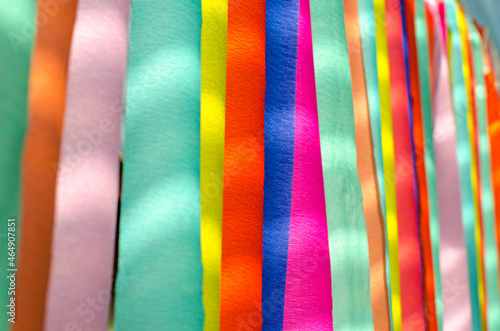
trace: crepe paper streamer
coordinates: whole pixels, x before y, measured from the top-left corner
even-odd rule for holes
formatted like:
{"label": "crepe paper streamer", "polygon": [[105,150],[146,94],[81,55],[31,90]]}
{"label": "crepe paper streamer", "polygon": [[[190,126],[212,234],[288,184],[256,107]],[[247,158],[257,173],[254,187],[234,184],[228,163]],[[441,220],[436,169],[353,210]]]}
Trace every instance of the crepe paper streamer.
{"label": "crepe paper streamer", "polygon": [[432,100],[432,85],[435,80],[435,71],[430,59],[434,51],[434,44],[428,41],[433,36],[434,30],[434,21],[430,19],[427,4],[422,0],[416,0],[416,17],[414,23],[415,27],[419,68],[420,86],[422,106],[422,117],[424,136],[424,162],[426,174],[427,194],[429,210],[429,220],[425,232],[428,237],[428,241],[426,253],[426,266],[429,270],[428,275],[428,285],[434,287],[433,292],[434,302],[430,304],[435,307],[433,319],[434,318],[439,329],[443,329],[442,302],[442,281],[440,265],[440,241],[439,206],[437,192],[437,187],[435,153],[433,139],[433,115],[434,111]]}
{"label": "crepe paper streamer", "polygon": [[479,162],[480,166],[479,170],[481,186],[481,207],[483,219],[483,235],[485,247],[484,266],[485,266],[486,286],[487,302],[486,306],[487,326],[489,330],[493,330],[500,329],[500,304],[498,278],[498,247],[495,234],[495,212],[491,173],[490,143],[488,139],[487,122],[486,86],[483,71],[484,66],[483,57],[483,46],[480,34],[473,22],[469,19],[468,24],[474,62],[476,110],[476,117],[478,137]]}
{"label": "crepe paper streamer", "polygon": [[370,115],[370,121],[373,144],[373,151],[377,172],[378,184],[380,203],[384,219],[386,214],[385,209],[385,187],[382,152],[381,137],[380,108],[380,96],[379,92],[376,51],[376,39],[374,34],[375,28],[374,5],[372,0],[357,0],[362,50],[364,65],[364,70],[367,87],[367,93]]}
{"label": "crepe paper streamer", "polygon": [[476,249],[477,269],[477,281],[481,329],[485,330],[484,301],[484,284],[482,258],[482,242],[480,226],[480,210],[478,198],[478,191],[476,155],[476,148],[475,144],[473,105],[474,99],[472,89],[472,74],[469,59],[469,51],[468,30],[465,18],[465,14],[460,6],[458,6],[457,16],[458,18],[458,25],[462,41],[463,63],[462,62],[468,103],[467,104],[467,113],[466,118],[469,138],[470,150],[471,180],[475,215],[474,232]]}
{"label": "crepe paper streamer", "polygon": [[400,0],[396,6],[400,7],[402,23],[402,39],[406,81],[406,95],[408,106],[408,116],[407,120],[409,123],[409,131],[411,151],[411,157],[413,164],[412,168],[413,170],[413,182],[415,202],[414,207],[417,219],[418,221],[420,217],[419,207],[420,201],[419,203],[418,183],[416,165],[416,159],[414,135],[413,129],[414,125],[413,112],[413,108],[411,96],[411,75],[409,42],[407,16],[404,0]]}
{"label": "crepe paper streamer", "polygon": [[398,257],[398,225],[395,174],[395,160],[393,128],[391,109],[390,72],[388,56],[388,45],[385,22],[386,18],[385,13],[385,9],[386,5],[385,0],[374,0],[374,4],[376,23],[377,59],[377,63],[379,78],[379,82],[381,109],[382,142],[386,199],[386,211],[387,233],[390,272],[391,278],[391,298],[392,326],[394,331],[400,331],[402,326],[402,321],[399,264]]}
{"label": "crepe paper streamer", "polygon": [[441,0],[436,0],[427,2],[431,4],[435,3],[438,7],[439,11],[439,23],[434,24],[437,25],[441,28],[442,39],[445,46],[447,46],[447,38],[448,32],[446,20],[445,5],[445,3]]}
{"label": "crepe paper streamer", "polygon": [[[497,81],[499,76],[500,78],[500,54],[498,48],[500,44],[494,44],[494,42],[489,38],[490,51],[493,70],[497,79]],[[497,90],[500,90],[498,86],[498,82],[497,83]]]}
{"label": "crepe paper streamer", "polygon": [[471,25],[474,25],[467,14],[466,19],[468,39],[469,59],[469,64],[471,72],[473,106],[472,119],[473,126],[471,127],[474,140],[474,149],[475,173],[477,184],[477,204],[479,218],[479,222],[476,234],[478,242],[478,256],[482,282],[480,284],[483,297],[482,319],[483,325],[483,329],[487,329],[487,303],[488,299],[487,292],[486,276],[485,255],[484,222],[484,217],[481,206],[483,197],[482,188],[483,184],[481,180],[480,166],[479,135],[477,116],[477,111],[478,103],[476,93],[478,92],[476,88],[477,83],[475,78],[474,59],[471,33]]}
{"label": "crepe paper streamer", "polygon": [[332,313],[332,289],[330,269],[330,258],[328,242],[328,233],[321,156],[321,148],[316,95],[313,53],[313,42],[311,30],[311,20],[309,0],[301,0],[299,18],[298,37],[295,133],[295,159],[293,173],[293,185],[288,262],[283,330],[333,330]]}
{"label": "crepe paper streamer", "polygon": [[200,182],[201,216],[201,248],[203,268],[203,304],[205,313],[204,330],[218,330],[220,323],[220,285],[222,233],[222,218],[223,172],[226,77],[226,59],[227,17],[228,5],[227,0],[202,0],[201,61],[201,89],[200,112]]}
{"label": "crepe paper streamer", "polygon": [[467,249],[467,254],[469,283],[472,317],[472,330],[481,330],[481,321],[479,304],[476,245],[475,240],[475,213],[471,177],[471,168],[469,135],[467,125],[467,106],[468,102],[463,65],[464,61],[462,49],[462,42],[459,29],[457,4],[452,0],[446,0],[446,19],[450,33],[449,41],[450,45],[449,49],[450,67],[452,78],[452,97],[455,115],[455,120],[457,135],[457,159],[459,171],[462,214],[462,219]]}
{"label": "crepe paper streamer", "polygon": [[[10,281],[7,277],[12,271],[6,270],[13,267],[9,266],[7,236],[7,221],[12,218],[16,219],[16,228],[14,233],[17,239],[16,244],[18,249],[21,242],[19,227],[23,224],[19,218],[21,167],[21,158],[26,127],[28,89],[31,53],[35,26],[35,1],[20,0],[15,2],[5,1],[0,1],[0,114],[1,118],[0,125],[0,184],[0,213],[1,221],[4,227],[0,235],[1,250],[0,252],[1,260],[0,264],[2,268],[0,286],[1,290],[0,299],[1,306],[5,308],[10,301],[10,296],[7,291]],[[11,324],[6,320],[11,317],[5,311],[0,319],[0,330],[7,330]],[[14,263],[19,261],[17,256]]]}
{"label": "crepe paper streamer", "polygon": [[427,192],[429,211],[429,217],[428,230],[430,245],[430,252],[426,249],[426,254],[431,253],[431,257],[426,257],[427,262],[426,265],[428,269],[432,268],[432,275],[428,275],[429,278],[433,277],[434,284],[435,312],[437,322],[440,329],[442,329],[442,296],[441,275],[439,255],[439,238],[440,234],[439,215],[439,209],[437,197],[436,170],[433,137],[433,122],[432,117],[434,110],[432,106],[431,81],[433,76],[432,67],[429,58],[431,54],[429,50],[433,46],[429,44],[429,32],[424,1],[425,0],[417,0],[415,4],[415,19],[414,24],[416,37],[421,103],[422,101],[422,117],[424,137],[424,160],[426,176]]}
{"label": "crepe paper streamer", "polygon": [[435,295],[434,272],[430,234],[429,219],[429,205],[424,157],[425,153],[424,148],[424,140],[421,93],[415,27],[415,2],[412,0],[405,0],[404,10],[405,12],[408,41],[410,86],[411,104],[410,102],[411,117],[413,128],[413,136],[415,159],[415,165],[417,177],[418,199],[418,210],[420,233],[420,246],[422,253],[422,268],[424,285],[423,289],[424,293],[425,307],[425,327],[430,331],[438,330],[438,326]]}
{"label": "crepe paper streamer", "polygon": [[[380,99],[377,64],[376,33],[374,6],[373,0],[358,0],[358,9],[364,66],[370,116],[370,121],[373,146],[373,152],[376,166],[381,210],[384,218],[385,240],[385,268],[387,294],[391,293],[391,281],[388,249],[387,226],[385,192],[385,185],[381,133]],[[392,310],[389,308],[389,319],[391,331],[393,330],[392,319]],[[388,296],[388,306],[392,307],[390,294]]]}
{"label": "crepe paper streamer", "polygon": [[[486,75],[487,87],[488,117],[488,130],[492,154],[491,157],[491,162],[493,170],[492,174],[495,199],[495,209],[499,211],[500,201],[500,170],[499,170],[500,158],[500,98],[495,86],[495,80],[493,72],[491,71]],[[499,217],[497,211],[496,218],[496,231],[497,245],[500,235]]]}
{"label": "crepe paper streamer", "polygon": [[266,2],[262,0],[241,1],[237,0],[229,0],[227,48],[226,115],[226,122],[224,162],[223,224],[222,237],[221,310],[220,329],[224,331],[243,330],[260,330],[262,325],[262,271],[263,255],[262,251],[263,229],[264,169],[264,153],[265,75],[265,44]]}
{"label": "crepe paper streamer", "polygon": [[413,114],[410,93],[411,86],[410,81],[409,52],[405,4],[400,0],[390,0],[386,9],[386,15],[391,17],[391,22],[387,24],[389,48],[389,58],[391,69],[391,90],[395,92],[391,94],[391,103],[393,113],[396,161],[396,189],[402,199],[397,199],[398,207],[399,235],[401,248],[399,257],[400,261],[400,271],[406,281],[401,285],[402,297],[402,308],[403,328],[425,327],[426,314],[424,296],[424,288],[422,264],[422,251],[420,243],[419,215],[418,206],[419,202],[416,173],[416,159],[413,135]]}
{"label": "crepe paper streamer", "polygon": [[500,216],[500,98],[497,90],[495,86],[496,81],[492,66],[492,62],[490,50],[486,45],[485,40],[483,40],[483,44],[485,47],[485,61],[486,67],[485,79],[486,89],[487,111],[487,117],[488,133],[491,155],[492,183],[493,189],[495,216],[495,223],[496,227],[495,232],[498,246],[498,238],[500,238],[500,228],[499,224]]}
{"label": "crepe paper streamer", "polygon": [[201,1],[165,1],[143,0],[132,2],[132,18],[130,32],[126,94],[126,140],[124,157],[123,182],[119,245],[118,274],[116,283],[115,326],[116,331],[133,329],[164,330],[202,330],[204,318],[202,300],[202,265],[200,235],[200,63]]}
{"label": "crepe paper streamer", "polygon": [[[426,316],[427,328],[430,330],[442,330],[443,326],[443,310],[442,287],[441,265],[440,258],[440,234],[442,230],[439,215],[439,201],[433,201],[432,206],[430,206],[429,195],[427,191],[426,193],[428,216],[426,225],[421,224],[421,239],[423,243],[425,239],[425,253],[424,267],[426,302]],[[433,18],[429,8],[430,4],[424,0],[424,16],[417,26],[426,32],[419,32],[421,46],[419,46],[415,39],[416,47],[420,47],[427,51],[422,52],[423,67],[417,67],[418,70],[422,69],[424,75],[428,72],[422,87],[427,86],[426,94],[424,98],[426,107],[431,110],[431,113],[426,112],[424,119],[424,114],[420,112],[420,119],[423,131],[426,124],[425,133],[430,137],[425,137],[427,146],[430,151],[431,160],[429,167],[432,171],[431,181],[433,186],[433,190],[432,195],[433,199],[438,199],[438,191],[436,173],[436,159],[434,139],[434,115],[436,111],[434,103],[434,89],[437,84],[437,76],[435,64],[433,60],[435,52],[435,46],[434,42],[436,34],[440,34],[441,22]],[[426,166],[425,151],[422,155],[421,163],[425,172]],[[415,56],[418,64],[419,60],[418,48],[417,48]],[[430,207],[434,213],[431,224]],[[413,28],[416,27],[415,19],[413,19]],[[427,187],[427,174],[424,178]],[[451,103],[449,94],[448,93],[448,98]],[[458,182],[458,176],[455,180]],[[433,124],[425,122],[425,120]]]}
{"label": "crepe paper streamer", "polygon": [[[428,40],[432,40],[434,38],[433,35],[435,23],[433,19],[432,18],[429,8],[429,4],[424,0],[425,12],[427,26],[428,36]],[[429,68],[429,77],[431,84],[436,81],[434,69],[434,66],[432,65],[432,61],[429,62],[431,62]],[[434,53],[434,44],[432,43],[428,43],[429,55],[431,58]]]}
{"label": "crepe paper streamer", "polygon": [[481,207],[481,185],[479,170],[478,134],[476,118],[477,108],[476,102],[475,77],[471,42],[468,21],[467,23],[468,17],[463,17],[465,18],[467,45],[467,53],[468,59],[467,64],[470,74],[469,88],[470,92],[471,107],[469,123],[470,137],[471,142],[473,171],[473,185],[475,182],[475,193],[474,191],[476,214],[476,240],[478,260],[478,271],[480,279],[479,285],[482,325],[483,330],[486,330],[486,303],[487,299],[486,294],[484,258],[483,222],[483,219]]}
{"label": "crepe paper streamer", "polygon": [[431,84],[433,88],[431,92],[433,115],[433,136],[435,155],[437,194],[440,225],[440,265],[442,281],[442,303],[436,302],[437,308],[443,319],[443,324],[439,326],[441,330],[471,330],[471,308],[467,267],[467,252],[465,244],[464,233],[461,222],[462,218],[458,167],[457,162],[457,138],[451,96],[449,71],[445,45],[443,41],[437,2],[427,2],[434,23],[433,39],[429,41],[434,44],[431,63],[435,73],[435,81]]}
{"label": "crepe paper streamer", "polygon": [[[365,221],[363,211],[361,187],[357,171],[354,118],[349,60],[343,13],[343,1],[313,0],[311,6],[313,41],[321,146],[329,240],[331,256],[331,268],[334,326],[336,330],[345,330],[353,328],[357,330],[373,329],[373,322],[370,297],[370,282],[368,244]],[[357,250],[351,250],[354,245]]]}
{"label": "crepe paper streamer", "polygon": [[370,266],[370,282],[371,306],[373,313],[374,330],[390,330],[389,310],[385,272],[386,263],[385,258],[385,229],[384,220],[381,208],[377,183],[377,172],[373,149],[373,140],[371,132],[369,102],[367,90],[366,73],[363,67],[363,53],[358,15],[358,5],[357,1],[344,0],[344,12],[346,24],[346,33],[349,50],[349,56],[352,80],[357,84],[352,84],[353,102],[355,125],[357,160],[357,164],[363,197],[364,214],[366,221],[369,248]]}
{"label": "crepe paper streamer", "polygon": [[278,0],[266,1],[266,68],[265,125],[265,171],[264,194],[263,238],[262,302],[263,325],[262,330],[283,330],[283,323],[285,296],[285,288],[287,273],[287,263],[293,178],[295,122],[295,91],[297,55],[298,22],[299,0],[276,1]]}
{"label": "crepe paper streamer", "polygon": [[71,39],[76,11],[76,0],[54,6],[54,2],[43,0],[38,2],[38,27],[32,60],[28,101],[29,105],[29,124],[24,151],[22,170],[22,241],[19,246],[19,270],[17,282],[16,305],[16,323],[12,325],[14,330],[34,330],[42,328],[45,308],[45,296],[48,283],[49,273],[57,171],[66,92],[67,72]]}
{"label": "crepe paper streamer", "polygon": [[119,182],[119,128],[121,112],[121,104],[127,52],[128,10],[129,2],[125,0],[111,3],[104,0],[79,0],[69,65],[69,75],[56,192],[56,202],[53,231],[52,252],[44,325],[46,330],[91,329],[105,329],[108,323],[109,305],[111,298]]}
{"label": "crepe paper streamer", "polygon": [[477,282],[478,291],[480,318],[481,326],[483,330],[485,329],[484,302],[485,304],[484,289],[483,267],[482,258],[482,242],[480,224],[480,208],[478,198],[478,182],[476,156],[476,147],[475,142],[473,105],[474,99],[472,88],[472,74],[469,59],[469,51],[468,30],[465,18],[465,14],[460,6],[458,8],[458,24],[460,33],[462,40],[463,64],[463,69],[468,100],[467,107],[467,125],[469,137],[470,149],[471,179],[475,216],[474,232],[476,244],[477,271],[478,283]]}
{"label": "crepe paper streamer", "polygon": [[386,0],[386,22],[388,49],[388,57],[390,68],[391,105],[393,125],[395,161],[396,172],[394,180],[396,185],[399,239],[399,261],[400,275],[405,281],[401,285],[401,291],[402,325],[404,329],[419,328],[424,328],[425,324],[422,275],[421,270],[421,258],[414,183],[414,173],[411,141],[410,120],[404,51],[403,47],[404,43],[402,13],[399,0]]}
{"label": "crepe paper streamer", "polygon": [[[481,278],[484,286],[485,282],[484,265],[484,251],[483,228],[483,218],[481,206],[482,192],[482,186],[479,173],[480,169],[479,161],[478,134],[478,125],[476,120],[477,116],[476,85],[473,51],[471,40],[471,35],[469,23],[470,21],[468,15],[466,18],[467,36],[468,64],[470,72],[470,86],[469,86],[472,103],[471,113],[472,115],[470,131],[471,138],[472,156],[473,156],[472,160],[474,163],[474,179],[477,184],[475,195],[477,202],[476,206],[477,210],[479,231],[476,232],[478,243],[478,260],[482,276]],[[485,290],[485,286],[482,290],[484,297],[484,303],[487,300]],[[482,312],[484,318],[484,322],[486,321],[485,314],[485,309]]]}

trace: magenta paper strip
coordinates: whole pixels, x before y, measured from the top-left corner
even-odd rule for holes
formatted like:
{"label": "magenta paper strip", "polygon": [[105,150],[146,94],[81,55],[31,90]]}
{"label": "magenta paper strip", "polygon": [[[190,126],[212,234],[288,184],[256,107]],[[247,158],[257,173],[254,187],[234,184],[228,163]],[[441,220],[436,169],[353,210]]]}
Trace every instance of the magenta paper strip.
{"label": "magenta paper strip", "polygon": [[300,0],[297,66],[295,134],[295,152],[289,246],[287,276],[285,295],[284,330],[333,330],[332,313],[332,304],[329,251],[325,201],[321,157],[321,152],[315,83],[309,0]]}

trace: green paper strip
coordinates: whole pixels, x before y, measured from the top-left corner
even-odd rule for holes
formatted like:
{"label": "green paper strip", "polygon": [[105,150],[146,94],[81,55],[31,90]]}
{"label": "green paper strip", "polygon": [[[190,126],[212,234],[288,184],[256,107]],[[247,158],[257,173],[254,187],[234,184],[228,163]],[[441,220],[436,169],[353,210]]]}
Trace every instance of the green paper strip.
{"label": "green paper strip", "polygon": [[422,115],[424,135],[424,160],[427,183],[428,200],[429,210],[429,221],[434,275],[436,312],[439,329],[443,330],[443,310],[441,284],[441,277],[439,257],[439,217],[437,195],[437,189],[435,163],[433,133],[433,127],[432,116],[433,112],[432,105],[430,75],[429,42],[425,9],[424,4],[424,0],[416,0],[415,6],[416,10],[415,23],[414,21],[416,38],[419,76],[422,105]]}
{"label": "green paper strip", "polygon": [[123,189],[119,241],[118,275],[116,289],[115,330],[199,330],[203,328],[204,314],[202,302],[202,268],[200,238],[200,75],[201,0],[132,0],[132,18],[129,41],[128,76],[126,89],[126,139],[124,157]]}
{"label": "green paper strip", "polygon": [[370,297],[370,276],[367,235],[362,202],[362,194],[357,170],[354,119],[350,70],[344,19],[343,0],[311,0],[311,12],[315,69],[322,158],[331,261],[332,292],[333,300],[333,322],[335,331],[352,330],[373,330],[373,322]]}
{"label": "green paper strip", "polygon": [[484,262],[486,278],[487,304],[487,325],[489,330],[500,330],[500,305],[498,275],[498,251],[495,233],[495,212],[493,190],[491,174],[491,166],[490,149],[487,122],[486,89],[484,80],[483,53],[483,44],[479,33],[471,19],[467,16],[467,23],[471,40],[473,56],[475,81],[476,120],[477,120],[479,135],[478,144],[479,154],[481,189],[481,206],[483,221],[483,237],[485,241]]}
{"label": "green paper strip", "polygon": [[[0,286],[0,305],[5,309],[0,318],[0,331],[8,330],[9,326],[7,308],[10,298],[8,291],[10,280],[6,277],[11,273],[6,270],[13,267],[8,265],[9,261],[7,239],[7,220],[12,217],[19,221],[20,187],[20,177],[21,159],[27,120],[27,105],[30,62],[35,28],[35,13],[36,1],[30,0],[2,1],[0,3],[0,143],[0,265],[1,269]],[[20,223],[16,221],[16,248],[20,247],[18,231]]]}

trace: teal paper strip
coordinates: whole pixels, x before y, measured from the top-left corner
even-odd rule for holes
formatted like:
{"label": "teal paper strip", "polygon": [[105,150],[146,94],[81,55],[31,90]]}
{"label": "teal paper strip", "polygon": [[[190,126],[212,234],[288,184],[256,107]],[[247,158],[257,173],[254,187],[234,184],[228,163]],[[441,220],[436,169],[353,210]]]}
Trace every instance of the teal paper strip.
{"label": "teal paper strip", "polygon": [[478,290],[477,259],[475,237],[475,213],[472,189],[471,176],[471,149],[467,121],[467,108],[468,100],[463,69],[462,43],[458,25],[457,6],[454,0],[446,0],[446,18],[451,37],[450,62],[450,70],[452,74],[452,99],[454,108],[457,137],[457,160],[459,169],[460,185],[460,190],[462,206],[462,219],[467,250],[472,316],[472,330],[477,331],[481,330]]}
{"label": "teal paper strip", "polygon": [[373,330],[373,322],[370,297],[370,276],[367,235],[362,203],[362,194],[357,170],[354,119],[350,70],[344,19],[343,0],[311,0],[311,11],[313,42],[322,159],[330,249],[333,305],[333,322],[335,331],[354,330]]}
{"label": "teal paper strip", "polygon": [[[14,1],[0,1],[0,148],[0,225],[0,266],[1,270],[0,281],[0,305],[5,310],[0,316],[0,331],[8,330],[9,326],[7,308],[11,296],[7,293],[11,282],[7,276],[11,273],[6,270],[12,268],[8,259],[9,255],[7,236],[8,230],[7,222],[9,218],[15,218],[16,248],[20,247],[18,230],[20,226],[19,220],[21,159],[27,121],[27,105],[30,62],[35,30],[35,22],[36,0],[16,0]],[[16,263],[18,250],[16,252],[14,263]]]}
{"label": "teal paper strip", "polygon": [[364,68],[367,90],[370,118],[372,138],[374,147],[374,155],[376,166],[381,208],[385,219],[386,212],[385,208],[385,187],[383,165],[381,139],[380,104],[380,99],[378,80],[376,52],[375,23],[373,0],[358,0],[358,10]]}
{"label": "teal paper strip", "polygon": [[433,132],[433,125],[432,116],[433,112],[432,105],[430,75],[429,42],[424,0],[417,0],[415,3],[416,14],[414,23],[416,38],[419,76],[422,106],[422,118],[424,134],[424,160],[427,184],[429,212],[429,221],[433,268],[434,272],[436,314],[438,322],[439,330],[443,330],[443,311],[441,281],[441,275],[439,257],[439,218],[435,162]]}
{"label": "teal paper strip", "polygon": [[485,267],[487,299],[486,312],[488,330],[500,330],[500,305],[498,275],[498,251],[496,239],[495,211],[493,190],[491,174],[491,164],[486,101],[486,90],[484,78],[483,55],[483,45],[479,32],[470,17],[466,16],[472,47],[474,67],[475,83],[476,119],[478,127],[479,139],[478,138],[479,160],[479,168],[481,184],[481,206],[483,221],[483,235],[485,246],[484,267]]}
{"label": "teal paper strip", "polygon": [[126,330],[202,330],[204,317],[202,301],[202,268],[200,238],[200,193],[199,189],[200,137],[200,64],[201,0],[134,0],[132,4],[132,17],[129,40],[128,75],[126,87],[126,139],[124,157],[123,191],[119,238],[118,275],[116,289],[115,329],[119,331]]}

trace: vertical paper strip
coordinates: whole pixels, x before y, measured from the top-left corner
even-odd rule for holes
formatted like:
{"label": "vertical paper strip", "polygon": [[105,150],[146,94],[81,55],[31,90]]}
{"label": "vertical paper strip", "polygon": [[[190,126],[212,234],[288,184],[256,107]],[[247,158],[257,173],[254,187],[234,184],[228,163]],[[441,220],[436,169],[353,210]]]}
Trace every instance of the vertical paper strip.
{"label": "vertical paper strip", "polygon": [[[381,107],[377,64],[376,27],[376,20],[373,0],[359,0],[358,10],[365,74],[370,115],[370,119],[373,147],[373,151],[377,172],[377,179],[379,191],[381,209],[384,218],[385,242],[385,269],[389,318],[390,329],[393,329],[392,321],[391,298],[391,280],[387,232],[386,197],[382,146],[381,127]],[[379,318],[374,315],[374,319]],[[389,329],[388,326],[383,329]]]}
{"label": "vertical paper strip", "polygon": [[474,194],[476,214],[476,222],[475,229],[478,264],[479,290],[482,330],[486,330],[486,285],[484,259],[483,221],[483,217],[482,213],[481,204],[482,195],[481,182],[479,170],[480,167],[479,162],[478,133],[476,117],[477,110],[476,93],[476,85],[472,49],[470,28],[468,20],[468,16],[464,11],[464,24],[466,27],[465,33],[467,48],[467,59],[466,64],[468,68],[470,77],[468,87],[469,97],[471,101],[469,114],[470,118],[468,120],[471,145],[472,179],[474,190]]}
{"label": "vertical paper strip", "polygon": [[386,22],[385,11],[386,5],[385,0],[374,0],[376,27],[377,55],[377,63],[379,78],[379,82],[381,113],[381,130],[383,157],[385,186],[386,196],[386,213],[389,260],[391,279],[391,298],[392,326],[394,331],[401,331],[402,316],[401,309],[400,276],[399,272],[398,247],[398,226],[397,207],[395,177],[395,158],[393,128],[391,108],[390,73],[388,54],[388,45],[385,20]]}
{"label": "vertical paper strip", "polygon": [[266,66],[265,159],[263,250],[262,296],[263,330],[268,331],[274,330],[278,331],[283,329],[283,322],[286,279],[293,178],[295,123],[295,99],[299,0],[268,0],[266,4]]}
{"label": "vertical paper strip", "polygon": [[489,71],[486,75],[487,103],[488,105],[488,133],[491,150],[491,165],[492,171],[493,189],[495,197],[495,210],[497,211],[495,215],[495,224],[496,228],[495,232],[497,241],[497,245],[500,245],[499,241],[500,235],[500,98],[495,86],[495,76],[490,65]]}
{"label": "vertical paper strip", "polygon": [[311,5],[311,17],[313,37],[314,65],[316,76],[317,97],[321,144],[321,150],[325,189],[326,208],[328,223],[329,245],[331,256],[331,267],[334,327],[338,330],[362,329],[373,330],[373,322],[370,297],[370,279],[368,245],[365,220],[363,212],[362,195],[356,163],[356,149],[351,80],[348,50],[345,29],[343,0],[312,0]]}
{"label": "vertical paper strip", "polygon": [[201,4],[199,0],[177,1],[138,0],[132,2],[132,18],[130,30],[126,98],[126,141],[124,154],[123,185],[119,241],[118,275],[116,285],[115,330],[202,330],[204,318],[202,300],[202,266],[200,236],[200,75]]}
{"label": "vertical paper strip", "polygon": [[422,110],[422,103],[419,72],[418,55],[415,27],[415,19],[416,13],[414,0],[405,0],[405,8],[407,20],[410,75],[410,81],[413,133],[413,140],[415,148],[415,165],[417,174],[418,188],[418,193],[420,232],[420,243],[422,254],[422,268],[424,280],[425,309],[426,326],[429,331],[434,331],[438,329],[438,321],[436,307],[434,275],[429,220],[429,201],[427,187],[427,182],[425,164],[425,147]]}
{"label": "vertical paper strip", "polygon": [[205,314],[204,330],[218,330],[220,323],[220,293],[222,230],[223,161],[224,151],[225,117],[227,20],[228,5],[227,0],[202,0],[201,62],[200,139],[200,190],[201,212],[201,248],[203,267],[203,302]]}
{"label": "vertical paper strip", "polygon": [[56,201],[49,282],[48,286],[44,327],[48,330],[89,329],[103,329],[107,327],[111,294],[119,183],[119,165],[118,156],[120,136],[119,128],[126,61],[129,1],[123,0],[111,3],[104,0],[79,0],[69,65],[69,76],[56,190]]}
{"label": "vertical paper strip", "polygon": [[[26,127],[27,107],[30,62],[35,26],[35,0],[20,0],[18,1],[0,1],[0,139],[0,221],[3,227],[0,233],[0,256],[1,260],[0,301],[2,307],[6,307],[11,297],[8,293],[10,281],[7,277],[10,273],[8,263],[7,222],[9,218],[16,218],[16,225],[17,249],[15,253],[19,253],[19,228],[21,224],[19,217],[20,194],[21,158]],[[0,319],[0,330],[8,330],[8,315],[6,310]]]}
{"label": "vertical paper strip", "polygon": [[467,249],[468,270],[472,317],[472,330],[481,330],[481,321],[479,303],[476,247],[475,236],[475,223],[476,219],[471,179],[471,162],[470,158],[471,152],[467,120],[467,112],[468,102],[463,65],[464,61],[462,47],[462,42],[459,29],[457,4],[452,0],[446,0],[446,19],[450,33],[450,47],[449,51],[450,63],[450,70],[452,77],[452,97],[455,116],[455,120],[457,135],[457,158],[460,180],[460,186],[462,213],[462,219]]}
{"label": "vertical paper strip", "polygon": [[467,99],[467,113],[466,117],[470,151],[469,157],[470,159],[472,192],[475,216],[474,231],[477,264],[476,268],[477,272],[477,283],[479,303],[479,308],[481,328],[485,330],[485,312],[484,305],[485,301],[483,264],[482,251],[481,216],[479,203],[478,180],[478,173],[474,121],[474,110],[475,104],[473,86],[473,75],[470,60],[469,42],[468,29],[464,12],[461,6],[458,6],[458,25],[462,42],[463,70],[464,74]]}
{"label": "vertical paper strip", "polygon": [[246,330],[260,330],[262,325],[262,265],[263,261],[262,244],[263,236],[264,156],[265,70],[265,44],[266,2],[262,0],[251,0],[247,1],[229,0],[227,47],[226,107],[224,169],[223,215],[220,326],[221,331]]}
{"label": "vertical paper strip", "polygon": [[290,227],[290,242],[288,256],[288,264],[285,303],[284,324],[283,330],[332,330],[332,302],[329,253],[328,246],[328,234],[321,157],[321,150],[316,96],[310,9],[308,0],[301,0],[300,4],[297,67],[295,134],[295,157],[293,179],[292,205]]}
{"label": "vertical paper strip", "polygon": [[455,330],[460,331],[471,330],[471,309],[467,260],[467,252],[462,221],[459,174],[457,159],[457,133],[453,110],[449,70],[446,44],[443,38],[439,8],[436,2],[427,2],[431,17],[434,22],[433,40],[428,41],[433,43],[434,54],[431,54],[435,76],[431,91],[433,114],[433,138],[435,153],[436,181],[440,227],[440,265],[442,281],[442,302],[436,302],[436,308],[441,311],[442,319],[440,330]]}
{"label": "vertical paper strip", "polygon": [[23,175],[22,204],[22,234],[23,240],[20,247],[20,259],[16,298],[17,320],[13,330],[36,330],[42,328],[45,308],[45,298],[48,285],[55,200],[57,169],[65,104],[68,65],[71,40],[76,11],[77,0],[73,0],[62,4],[48,0],[38,1],[38,11],[37,16],[38,28],[34,50],[30,77],[29,106],[29,127],[24,152],[22,171]]}
{"label": "vertical paper strip", "polygon": [[486,104],[486,89],[484,75],[484,61],[483,44],[478,30],[472,21],[469,19],[468,24],[472,48],[475,80],[476,116],[478,135],[479,162],[480,166],[479,171],[481,183],[481,206],[483,221],[483,236],[485,244],[485,249],[484,264],[485,268],[487,301],[486,306],[487,326],[489,330],[495,330],[500,329],[500,305],[498,277],[498,247],[495,234],[495,215],[494,200],[493,192],[492,188],[490,146],[487,125],[488,122]]}
{"label": "vertical paper strip", "polygon": [[441,286],[441,279],[439,257],[439,213],[437,197],[437,191],[433,137],[433,122],[432,117],[433,113],[431,89],[431,68],[429,59],[430,53],[428,23],[426,19],[426,12],[424,4],[424,0],[416,0],[415,7],[415,19],[414,23],[417,47],[418,68],[422,107],[422,117],[424,137],[424,160],[426,175],[427,192],[429,211],[429,225],[430,245],[432,256],[429,260],[428,268],[432,268],[435,292],[434,292],[436,303],[436,315],[438,324],[442,329]]}
{"label": "vertical paper strip", "polygon": [[395,167],[394,181],[396,186],[399,248],[399,263],[401,279],[405,279],[401,286],[402,328],[407,329],[425,328],[423,285],[421,263],[422,259],[420,245],[414,182],[414,170],[412,150],[412,137],[410,129],[410,110],[408,100],[408,90],[404,49],[404,37],[402,13],[399,0],[386,0],[386,27],[388,43],[388,57],[390,68],[391,108],[393,124]]}
{"label": "vertical paper strip", "polygon": [[490,55],[486,48],[485,50],[487,61],[487,72],[485,76],[485,80],[487,97],[487,116],[488,134],[491,151],[491,173],[494,199],[495,217],[495,230],[497,245],[500,245],[498,241],[500,237],[500,98],[495,86],[496,80],[493,71]]}
{"label": "vertical paper strip", "polygon": [[[364,65],[364,69],[370,116],[370,121],[373,144],[373,151],[377,173],[377,179],[382,213],[385,219],[386,212],[385,207],[385,186],[382,149],[381,140],[380,103],[380,99],[377,67],[376,40],[375,29],[376,25],[374,11],[374,5],[373,0],[358,0],[358,5],[359,25],[361,40]],[[388,277],[391,274],[387,273]]]}
{"label": "vertical paper strip", "polygon": [[370,264],[370,280],[371,306],[373,313],[374,330],[390,330],[389,309],[387,294],[385,250],[385,225],[380,203],[379,193],[377,182],[377,174],[372,130],[374,129],[370,122],[369,93],[365,77],[367,76],[366,70],[373,70],[373,68],[363,68],[363,48],[361,42],[360,26],[362,22],[358,20],[358,1],[344,0],[344,6],[346,26],[346,33],[348,44],[352,81],[357,83],[352,84],[353,102],[355,124],[357,159],[357,164],[363,197],[363,205],[368,237]]}

